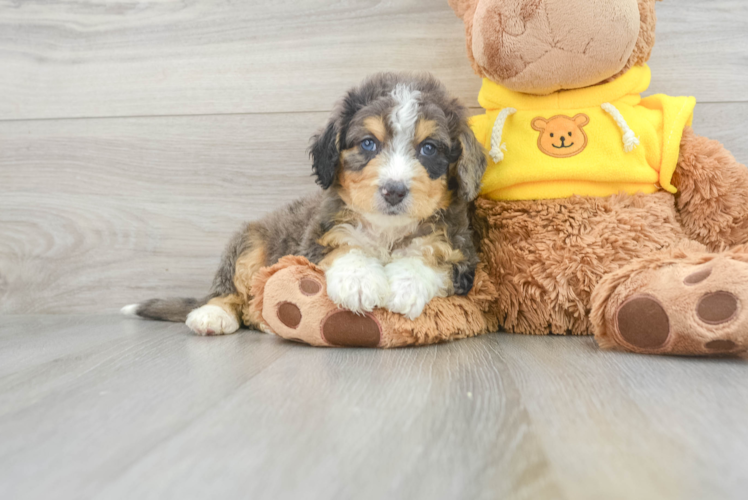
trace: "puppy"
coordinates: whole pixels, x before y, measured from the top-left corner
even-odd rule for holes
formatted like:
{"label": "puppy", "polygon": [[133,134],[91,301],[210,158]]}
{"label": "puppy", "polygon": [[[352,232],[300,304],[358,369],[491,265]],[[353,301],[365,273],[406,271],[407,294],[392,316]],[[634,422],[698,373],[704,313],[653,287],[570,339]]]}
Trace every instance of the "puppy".
{"label": "puppy", "polygon": [[469,223],[468,205],[478,194],[486,163],[484,152],[466,123],[466,110],[434,77],[379,74],[364,81],[360,86],[349,91],[336,107],[324,131],[312,138],[313,173],[322,190],[309,198],[301,199],[259,221],[248,223],[229,243],[209,296],[204,299],[156,299],[124,307],[122,313],[155,319],[185,322],[195,333],[214,335],[234,333],[244,321],[247,326],[262,329],[261,319],[247,314],[252,277],[257,271],[287,255],[302,255],[325,270],[328,296],[339,306],[360,314],[381,306],[414,320],[433,297],[455,294],[466,295],[472,288],[477,257]]}

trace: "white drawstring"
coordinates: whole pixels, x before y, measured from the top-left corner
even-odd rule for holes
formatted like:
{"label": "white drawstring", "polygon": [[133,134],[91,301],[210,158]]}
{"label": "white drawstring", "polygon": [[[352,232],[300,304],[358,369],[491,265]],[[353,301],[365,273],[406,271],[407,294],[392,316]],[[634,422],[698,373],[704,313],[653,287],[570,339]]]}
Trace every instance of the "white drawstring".
{"label": "white drawstring", "polygon": [[601,106],[604,111],[611,115],[623,133],[624,151],[628,153],[637,147],[641,143],[634,133],[629,127],[624,117],[616,107],[610,103],[603,103]]}
{"label": "white drawstring", "polygon": [[517,110],[513,108],[504,108],[497,116],[493,128],[491,138],[491,147],[489,154],[496,164],[500,162],[504,159],[503,151],[506,151],[506,145],[501,143],[502,139],[503,129],[506,121],[509,116],[517,112]]}

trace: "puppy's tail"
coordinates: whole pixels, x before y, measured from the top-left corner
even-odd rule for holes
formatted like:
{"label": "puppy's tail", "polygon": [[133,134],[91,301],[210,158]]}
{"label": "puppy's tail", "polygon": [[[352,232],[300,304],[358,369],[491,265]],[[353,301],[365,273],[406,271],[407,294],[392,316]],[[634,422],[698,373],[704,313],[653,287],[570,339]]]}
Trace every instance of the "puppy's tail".
{"label": "puppy's tail", "polygon": [[213,296],[208,296],[202,299],[185,298],[151,299],[140,303],[128,305],[122,308],[120,312],[126,316],[134,316],[156,320],[176,322],[184,322],[191,311],[206,304]]}

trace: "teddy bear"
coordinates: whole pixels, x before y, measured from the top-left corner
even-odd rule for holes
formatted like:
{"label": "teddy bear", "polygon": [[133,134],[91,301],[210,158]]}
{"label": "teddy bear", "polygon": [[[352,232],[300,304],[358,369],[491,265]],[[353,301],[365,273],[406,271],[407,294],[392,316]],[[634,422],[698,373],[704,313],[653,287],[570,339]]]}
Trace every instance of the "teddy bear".
{"label": "teddy bear", "polygon": [[[468,58],[483,83],[478,99],[485,112],[472,118],[471,128],[489,154],[480,198],[474,203],[473,226],[479,240],[481,260],[469,295],[434,299],[414,321],[382,309],[361,316],[337,308],[326,295],[324,273],[303,258],[290,256],[261,272],[254,280],[249,314],[262,316],[266,330],[285,338],[319,346],[391,347],[428,344],[499,331],[521,334],[594,335],[600,347],[649,354],[690,355],[734,354],[748,349],[748,265],[748,170],[717,142],[697,135],[691,128],[695,98],[658,95],[641,98],[652,78],[647,63],[655,41],[655,0],[450,0],[451,6],[466,27]],[[277,307],[288,302],[295,304],[293,321],[285,321]]]}

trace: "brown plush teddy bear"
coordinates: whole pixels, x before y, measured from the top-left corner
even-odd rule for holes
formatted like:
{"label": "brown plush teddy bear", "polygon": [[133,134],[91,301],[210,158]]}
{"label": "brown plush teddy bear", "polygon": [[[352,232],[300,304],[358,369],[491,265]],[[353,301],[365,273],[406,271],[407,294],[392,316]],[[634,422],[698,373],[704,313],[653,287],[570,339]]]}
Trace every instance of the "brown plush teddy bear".
{"label": "brown plush teddy bear", "polygon": [[[476,72],[485,80],[478,100],[487,112],[472,119],[472,130],[491,154],[481,197],[475,204],[474,226],[481,238],[481,260],[473,289],[467,297],[435,298],[414,322],[382,309],[364,317],[337,309],[324,293],[324,272],[300,258],[290,256],[262,272],[254,282],[252,313],[261,315],[269,329],[281,336],[315,345],[353,345],[386,347],[434,343],[499,330],[527,334],[594,334],[601,347],[660,354],[700,354],[733,353],[748,349],[748,265],[748,172],[719,143],[697,136],[690,127],[695,99],[659,95],[641,98],[651,79],[647,62],[655,40],[655,0],[449,0],[466,25],[468,53]],[[293,329],[278,320],[277,305],[291,301],[302,313]]]}

